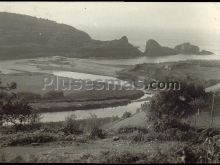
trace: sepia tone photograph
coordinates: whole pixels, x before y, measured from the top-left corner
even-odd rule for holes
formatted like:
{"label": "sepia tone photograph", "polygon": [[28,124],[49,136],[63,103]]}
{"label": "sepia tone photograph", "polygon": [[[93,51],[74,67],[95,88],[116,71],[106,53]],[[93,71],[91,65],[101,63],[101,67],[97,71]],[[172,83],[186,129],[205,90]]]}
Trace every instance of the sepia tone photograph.
{"label": "sepia tone photograph", "polygon": [[0,2],[0,163],[70,163],[139,164],[162,163],[220,163],[220,91],[220,2],[214,2],[57,2],[6,2]]}

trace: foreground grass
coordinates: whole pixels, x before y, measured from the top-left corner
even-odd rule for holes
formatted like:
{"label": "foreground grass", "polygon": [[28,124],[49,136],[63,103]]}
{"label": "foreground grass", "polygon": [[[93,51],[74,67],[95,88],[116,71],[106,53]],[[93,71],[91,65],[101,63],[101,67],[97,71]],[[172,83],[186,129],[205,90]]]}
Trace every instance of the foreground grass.
{"label": "foreground grass", "polygon": [[[64,122],[48,123],[43,123],[34,127],[21,128],[15,132],[14,128],[1,127],[1,136],[0,141],[1,145],[0,152],[0,162],[32,162],[45,163],[50,162],[58,163],[62,162],[71,163],[148,163],[201,163],[220,162],[219,149],[220,145],[216,139],[218,140],[219,132],[218,130],[193,130],[185,132],[174,128],[168,130],[164,132],[154,132],[148,128],[144,129],[136,126],[129,126],[120,128],[118,131],[114,132],[103,130],[102,127],[96,127],[121,121],[123,119],[113,118],[106,118],[100,119],[92,117],[94,118],[82,120],[75,120],[69,119]],[[206,142],[206,138],[210,136],[212,140],[215,139],[215,143]]]}

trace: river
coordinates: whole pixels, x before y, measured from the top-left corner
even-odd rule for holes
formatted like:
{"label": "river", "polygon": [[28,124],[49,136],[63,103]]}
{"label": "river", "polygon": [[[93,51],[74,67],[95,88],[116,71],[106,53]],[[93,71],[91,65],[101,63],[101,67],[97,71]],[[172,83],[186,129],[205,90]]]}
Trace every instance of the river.
{"label": "river", "polygon": [[[41,117],[42,117],[41,121],[44,122],[56,122],[65,120],[66,117],[72,115],[70,114],[75,114],[78,120],[79,119],[83,119],[90,118],[92,113],[94,115],[95,115],[99,118],[109,117],[116,116],[121,117],[126,111],[132,113],[132,114],[136,113],[137,109],[141,107],[141,104],[143,104],[146,102],[150,102],[146,100],[144,101],[134,101],[129,104],[124,106],[120,106],[111,108],[103,108],[88,110],[78,110],[74,111],[56,112],[42,113]],[[144,98],[149,97],[150,97],[153,95],[145,94]],[[143,97],[142,98],[143,100]]]}
{"label": "river", "polygon": [[207,55],[187,55],[180,54],[176,55],[172,55],[163,57],[141,57],[133,59],[117,59],[105,60],[107,59],[100,60],[94,59],[96,60],[90,60],[94,63],[96,63],[108,65],[134,65],[144,63],[153,63],[170,62],[174,62],[190,60],[220,60],[220,56],[219,54]]}
{"label": "river", "polygon": [[[43,113],[41,121],[44,122],[52,122],[63,121],[68,116],[74,113],[77,117],[77,119],[84,119],[88,118],[93,114],[100,118],[116,116],[121,117],[125,111],[133,113],[132,114],[136,112],[137,108],[140,108],[145,101],[141,99],[141,101],[135,101],[129,104],[124,106],[120,106],[112,108],[104,108],[88,110],[80,110],[63,112],[59,112]],[[117,80],[117,78],[109,76],[105,76],[90,74],[59,70],[61,71],[49,71],[40,69],[34,65],[26,65],[29,63],[28,59],[24,64],[24,60],[16,60],[14,61],[5,61],[1,63],[1,64],[0,71],[5,74],[14,73],[21,71],[38,72],[49,73],[54,75],[59,76],[70,78],[81,79],[91,79],[89,80],[106,79]],[[106,60],[100,60],[89,59],[89,62],[102,64],[103,65],[133,65],[141,63],[153,63],[166,62],[186,60],[194,59],[211,60],[220,60],[220,55],[205,55],[207,56],[201,55],[176,55],[174,56],[159,57],[157,58],[144,57],[133,59],[128,59]],[[146,93],[144,97],[150,97]]]}
{"label": "river", "polygon": [[[44,122],[56,122],[65,120],[66,117],[72,115],[70,114],[75,114],[78,120],[79,119],[83,119],[90,118],[92,113],[94,115],[95,115],[99,118],[109,117],[116,116],[121,117],[126,111],[131,113],[133,114],[138,110],[136,109],[140,108],[142,103],[149,102],[144,98],[151,97],[153,96],[150,94],[145,94],[145,95],[138,99],[133,101],[127,105],[123,106],[113,107],[107,108],[103,108],[87,110],[66,111],[62,112],[54,112],[42,113],[41,117],[42,117],[41,121]],[[57,76],[59,76],[77,79],[89,79],[94,81],[98,79],[110,79],[117,80],[117,78],[112,77],[108,76],[94,75],[90,74],[73,72],[65,71],[54,71],[53,74]]]}

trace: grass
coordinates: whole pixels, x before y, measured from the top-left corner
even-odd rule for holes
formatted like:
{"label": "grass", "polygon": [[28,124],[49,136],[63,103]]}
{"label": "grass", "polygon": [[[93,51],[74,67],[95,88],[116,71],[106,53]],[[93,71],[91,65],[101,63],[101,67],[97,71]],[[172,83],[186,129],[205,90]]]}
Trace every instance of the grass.
{"label": "grass", "polygon": [[[73,91],[75,90],[67,91],[59,91],[64,93],[64,96],[60,97],[46,97],[49,90],[45,91],[42,90],[43,84],[43,79],[46,75],[55,79],[55,76],[43,74],[29,73],[23,73],[20,74],[1,75],[1,79],[4,84],[8,82],[17,82],[18,88],[14,91],[19,93],[17,94],[22,97],[27,101],[30,102],[33,107],[37,109],[41,112],[53,112],[64,111],[83,110],[100,108],[113,107],[119,106],[126,105],[132,100],[138,99],[144,95],[143,91],[133,90],[124,90],[126,89],[118,90],[113,90],[111,85],[109,90],[87,90]],[[55,88],[56,82],[50,87],[51,89]],[[63,78],[64,80],[67,78]]]}
{"label": "grass", "polygon": [[122,78],[126,78],[131,79],[133,76],[133,80],[139,76],[144,76],[148,81],[150,78],[162,81],[167,81],[167,77],[170,77],[171,79],[180,80],[178,81],[184,80],[188,78],[188,81],[194,81],[198,84],[199,83],[204,85],[207,87],[210,85],[214,85],[215,83],[219,83],[220,78],[220,62],[218,61],[214,61],[194,60],[188,60],[190,61],[169,62],[160,63],[156,65],[152,63],[149,63],[139,64],[134,67],[130,67],[130,69],[125,69],[117,72]]}
{"label": "grass", "polygon": [[[1,147],[0,153],[3,153],[1,157],[1,161],[6,162],[50,162],[103,163],[211,163],[220,162],[219,150],[220,146],[217,142],[219,141],[219,130],[202,130],[200,124],[204,122],[207,115],[201,114],[195,129],[184,129],[172,128],[161,130],[157,132],[151,130],[148,123],[144,120],[147,114],[143,111],[124,119],[111,118],[99,119],[93,116],[89,119],[79,120],[72,119],[69,121],[53,123],[41,123],[39,127],[16,133],[12,131],[3,131],[3,128],[0,130],[2,134],[1,142],[8,141],[7,145],[13,145],[20,144],[23,146],[13,147]],[[172,64],[171,70],[165,70],[166,73],[161,74],[179,76],[183,73],[202,76],[200,69],[205,70],[205,74],[209,73],[207,66],[217,70],[219,69],[219,65],[211,66],[211,64],[195,66],[196,62],[192,62],[192,64],[182,63],[180,65]],[[145,64],[139,66],[130,72],[134,75],[142,75],[149,76],[145,73],[160,77],[160,72],[155,72],[165,65],[163,64],[155,66],[149,64]],[[106,96],[104,91],[97,94],[93,93],[79,93],[69,98],[81,101],[85,101],[89,102],[89,99],[97,100],[101,96],[108,100],[110,96]],[[133,97],[134,93],[122,95],[125,93],[113,93],[117,96],[116,101],[120,97]],[[114,132],[103,130],[105,125],[110,125],[111,128],[119,130]],[[38,142],[43,143],[38,147],[33,147],[26,145],[34,142]],[[213,72],[208,79],[218,75]],[[202,77],[201,83],[204,83],[206,78]],[[80,134],[76,133],[79,129],[83,131]],[[112,139],[117,136],[117,140]],[[217,121],[217,114],[215,121]],[[147,70],[150,72],[145,72]],[[182,73],[178,75],[181,71]],[[65,129],[69,131],[64,131]],[[9,154],[5,156],[8,152]]]}
{"label": "grass", "polygon": [[83,110],[87,110],[89,111],[91,109],[101,108],[114,107],[126,105],[131,102],[129,100],[121,99],[119,100],[112,100],[98,101],[94,101],[76,102],[45,102],[31,103],[31,106],[38,110],[38,112],[57,112],[66,111]]}
{"label": "grass", "polygon": [[44,143],[58,140],[58,136],[55,134],[49,133],[35,132],[33,133],[19,133],[11,135],[7,135],[7,139],[4,137],[3,137],[0,139],[5,139],[4,144],[5,145],[9,146],[26,145],[34,143]]}
{"label": "grass", "polygon": [[[93,116],[89,119],[79,120],[72,118],[70,123],[68,119],[64,122],[48,123],[41,123],[41,126],[33,130],[29,129],[27,132],[9,133],[6,134],[1,131],[4,135],[1,140],[9,143],[7,148],[2,147],[0,151],[2,153],[2,161],[7,162],[52,162],[99,163],[180,163],[187,163],[191,162],[195,163],[202,162],[210,162],[219,161],[219,155],[213,155],[213,159],[207,158],[208,146],[203,146],[203,143],[209,133],[213,139],[219,134],[214,130],[208,130],[199,134],[193,135],[188,132],[186,132],[188,136],[185,141],[181,141],[178,136],[178,132],[167,132],[163,133],[159,132],[154,134],[150,130],[139,127],[125,127],[120,129],[120,131],[113,134],[110,132],[104,131],[99,127],[119,120],[116,118],[107,118],[101,119]],[[76,127],[83,128],[83,134],[75,134],[71,132],[66,135],[62,132],[66,125],[66,124],[70,127]],[[195,136],[202,137],[201,141],[197,141],[197,143],[193,143],[189,140],[195,137]],[[33,143],[40,143],[40,146],[33,147],[26,145]],[[120,137],[115,141],[112,139],[116,136]],[[213,152],[218,152],[218,148],[214,148]],[[17,147],[11,146],[9,145],[21,145]],[[181,139],[184,134],[179,134]],[[11,153],[5,156],[8,151]],[[173,138],[163,138],[167,136]]]}

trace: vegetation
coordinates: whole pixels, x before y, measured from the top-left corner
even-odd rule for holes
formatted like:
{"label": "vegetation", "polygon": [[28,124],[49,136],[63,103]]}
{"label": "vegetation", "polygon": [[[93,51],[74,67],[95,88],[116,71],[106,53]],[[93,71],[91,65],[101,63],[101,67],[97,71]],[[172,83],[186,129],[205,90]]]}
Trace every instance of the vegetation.
{"label": "vegetation", "polygon": [[63,98],[64,96],[64,95],[63,91],[48,91],[50,92],[45,93],[43,98],[46,99],[54,99]]}
{"label": "vegetation", "polygon": [[211,61],[205,60],[186,60],[188,61],[169,62],[165,62],[155,65],[155,63],[150,63],[138,64],[134,66],[136,67],[131,67],[118,72],[119,76],[125,79],[134,79],[134,80],[139,77],[137,76],[142,76],[146,78],[147,81],[152,79],[160,81],[171,81],[173,80],[182,82],[186,80],[189,82],[202,85],[206,87],[208,87],[212,85],[214,85],[220,82],[220,79],[218,79],[220,71],[220,62],[215,60],[209,60]]}
{"label": "vegetation", "polygon": [[18,92],[17,95],[18,97],[23,99],[27,101],[37,101],[37,100],[41,99],[41,95],[39,94],[34,93],[30,92]]}
{"label": "vegetation", "polygon": [[[14,121],[19,125],[23,125],[21,129],[13,129],[16,127],[6,126],[2,126],[0,129],[1,136],[0,141],[1,146],[15,146],[20,145],[24,147],[27,145],[43,145],[55,148],[61,145],[65,152],[41,153],[33,156],[29,154],[30,158],[23,157],[18,155],[14,158],[10,159],[1,151],[0,162],[58,162],[113,163],[213,163],[220,162],[220,149],[219,138],[220,130],[211,128],[209,129],[202,129],[185,123],[181,120],[203,111],[210,106],[210,94],[206,93],[203,86],[195,84],[190,81],[187,83],[182,83],[179,91],[163,91],[155,95],[151,100],[149,105],[146,103],[141,106],[137,113],[146,113],[150,119],[147,127],[132,126],[123,126],[116,132],[112,132],[107,129],[109,125],[122,121],[131,120],[133,116],[130,112],[125,112],[120,120],[116,117],[99,119],[94,114],[88,119],[78,120],[75,115],[68,116],[65,121],[53,123],[41,123],[34,120],[32,125],[29,116],[33,116],[33,107],[23,100],[25,97],[34,102],[36,102],[44,98],[49,100],[55,99],[50,103],[54,104],[58,99],[79,99],[78,102],[93,99],[100,99],[97,97],[106,95],[102,91],[95,96],[95,93],[79,92],[79,97],[75,94],[66,95],[60,92],[50,92],[42,96],[33,95],[29,93],[22,93],[10,95],[12,89],[10,85],[2,91],[1,117],[4,122],[13,116]],[[119,99],[125,95],[115,92],[111,98]],[[136,97],[139,93],[129,91],[129,98]],[[34,119],[39,119],[39,116],[35,116]],[[217,94],[216,101],[220,98]],[[110,99],[106,96],[102,99]],[[183,67],[180,65],[172,67]],[[9,110],[11,114],[7,116]],[[19,118],[15,118],[18,113]],[[170,143],[176,143],[171,146]],[[73,157],[77,154],[77,158]],[[9,107],[6,112],[6,107]],[[86,147],[86,154],[84,152]],[[152,150],[148,149],[152,147]]]}
{"label": "vegetation", "polygon": [[1,122],[2,124],[6,123],[10,123],[14,125],[15,127],[19,127],[23,125],[24,124],[33,124],[38,121],[37,120],[39,117],[33,110],[31,106],[26,102],[22,99],[17,96],[12,90],[16,88],[16,83],[12,83],[5,86],[1,86],[0,99],[0,116]]}
{"label": "vegetation", "polygon": [[73,134],[79,134],[83,132],[84,131],[80,129],[80,123],[76,121],[76,116],[73,114],[67,117],[66,118],[65,122],[64,123],[63,131],[66,135]]}
{"label": "vegetation", "polygon": [[185,118],[198,112],[198,109],[200,109],[200,107],[208,106],[209,94],[207,94],[202,86],[198,86],[194,84],[181,83],[181,89],[177,91],[172,90],[170,91],[163,91],[153,97],[150,104],[150,108],[151,118],[155,120],[159,119],[172,118],[176,118],[178,119]]}
{"label": "vegetation", "polygon": [[127,112],[123,112],[125,113],[122,115],[123,120],[124,119],[131,117],[132,114],[131,113],[126,111]]}
{"label": "vegetation", "polygon": [[21,145],[19,146],[26,145],[34,143],[44,143],[58,140],[58,135],[51,133],[46,133],[37,131],[33,133],[19,133],[10,135],[5,137],[1,137],[2,140],[5,139],[4,141],[4,145],[9,146],[14,146]]}

